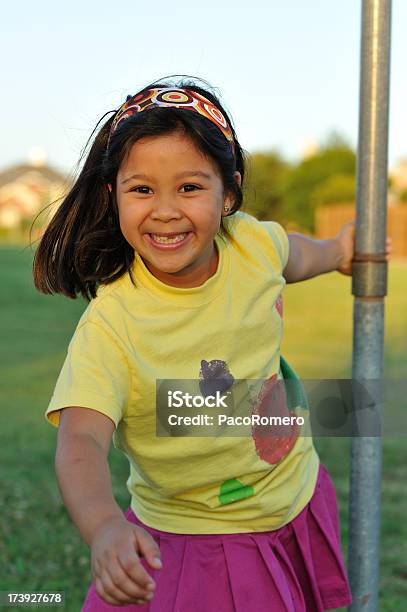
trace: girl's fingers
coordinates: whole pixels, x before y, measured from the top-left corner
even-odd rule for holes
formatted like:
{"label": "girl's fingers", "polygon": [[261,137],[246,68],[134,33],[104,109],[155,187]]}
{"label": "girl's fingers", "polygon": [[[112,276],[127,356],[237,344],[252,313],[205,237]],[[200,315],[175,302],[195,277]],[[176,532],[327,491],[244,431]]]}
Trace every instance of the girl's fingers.
{"label": "girl's fingers", "polygon": [[109,594],[105,588],[104,585],[99,577],[96,577],[95,580],[96,591],[101,598],[108,603],[114,605],[120,605],[122,602],[109,595]]}
{"label": "girl's fingers", "polygon": [[[128,603],[129,598],[129,594],[122,590],[109,574],[106,570],[101,575],[101,580],[105,591],[109,597],[113,598],[117,601],[121,603]],[[137,594],[137,597],[141,597],[141,594]]]}
{"label": "girl's fingers", "polygon": [[[148,577],[148,583],[146,582],[144,578],[141,581],[138,577],[133,578],[131,575],[127,574],[118,562],[111,570],[109,569],[110,578],[115,586],[121,590],[128,596],[134,598],[143,598],[149,594],[153,594],[155,585],[152,580]],[[149,583],[154,586],[151,588],[147,588],[147,584]],[[140,562],[137,561],[143,571],[144,573],[144,568],[142,568]]]}
{"label": "girl's fingers", "polygon": [[136,529],[135,533],[139,549],[142,553],[149,564],[155,569],[161,569],[162,565],[160,558],[160,550],[158,545],[152,536],[148,532],[143,529]]}
{"label": "girl's fingers", "polygon": [[155,589],[155,583],[153,579],[147,572],[142,565],[139,559],[133,554],[130,556],[118,556],[118,562],[123,573],[134,583],[135,583],[145,590],[151,585],[150,591]]}
{"label": "girl's fingers", "polygon": [[128,604],[133,603],[136,599],[143,600],[143,602],[147,601],[145,596],[147,595],[144,589],[140,588],[125,577],[123,579],[119,578],[117,574],[113,576],[106,571],[104,571],[101,576],[101,581],[104,592],[109,598],[113,599],[121,604]]}

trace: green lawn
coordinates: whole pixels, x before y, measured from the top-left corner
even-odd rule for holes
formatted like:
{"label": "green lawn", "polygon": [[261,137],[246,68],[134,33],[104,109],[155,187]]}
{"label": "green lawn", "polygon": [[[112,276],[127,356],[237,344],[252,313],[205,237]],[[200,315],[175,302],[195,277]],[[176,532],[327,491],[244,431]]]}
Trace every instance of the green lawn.
{"label": "green lawn", "polygon": [[[43,414],[51,396],[73,330],[86,304],[82,299],[73,300],[60,296],[47,296],[37,293],[33,286],[31,270],[33,253],[20,247],[4,246],[0,248],[1,325],[0,450],[0,509],[2,518],[0,528],[0,590],[48,591],[53,590],[65,591],[68,611],[79,612],[91,578],[88,548],[81,540],[62,503],[56,481],[53,466],[57,430],[46,423]],[[345,378],[351,376],[352,324],[351,278],[334,273],[286,287],[284,305],[285,328],[282,353],[302,378]],[[407,449],[404,438],[384,438],[383,450],[382,527],[380,611],[404,611],[407,599],[407,527],[403,520],[407,512]],[[388,378],[405,378],[407,362],[407,262],[391,262],[389,270],[389,295],[386,299],[385,373]],[[329,470],[336,485],[340,510],[342,537],[345,554],[347,549],[347,534],[349,439],[319,438],[316,443],[321,459]],[[128,508],[129,499],[125,484],[128,475],[126,459],[113,447],[110,456],[114,491],[121,508]]]}

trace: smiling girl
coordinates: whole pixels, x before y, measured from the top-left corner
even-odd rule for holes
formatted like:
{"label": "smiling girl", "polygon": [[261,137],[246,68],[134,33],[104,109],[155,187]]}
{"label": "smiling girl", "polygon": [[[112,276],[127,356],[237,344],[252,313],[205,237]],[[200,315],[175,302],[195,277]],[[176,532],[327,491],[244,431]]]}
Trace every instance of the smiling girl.
{"label": "smiling girl", "polygon": [[[63,500],[91,553],[92,581],[82,611],[139,610],[143,612],[315,612],[349,605],[351,596],[341,551],[335,489],[327,470],[320,462],[310,436],[301,436],[294,425],[285,436],[260,436],[254,428],[248,435],[158,436],[157,381],[196,380],[203,395],[210,395],[214,385],[237,392],[239,380],[265,380],[260,393],[253,398],[253,414],[264,414],[267,395],[276,389],[277,380],[297,377],[279,352],[283,329],[283,289],[286,284],[336,270],[349,274],[354,246],[354,225],[348,223],[333,240],[317,240],[286,232],[276,221],[261,221],[242,211],[245,158],[228,115],[215,94],[189,80],[177,83],[153,83],[129,98],[99,129],[77,180],[46,229],[34,258],[34,280],[38,291],[85,297],[89,302],[74,332],[46,414],[47,421],[58,428],[55,468]],[[130,504],[124,514],[113,497],[108,461],[111,440],[128,457]],[[277,396],[280,414],[293,414],[302,405],[286,406],[284,395]]]}
{"label": "smiling girl", "polygon": [[[162,282],[179,287],[193,287],[201,285],[216,272],[218,260],[214,239],[219,229],[220,217],[226,213],[222,209],[224,202],[222,178],[214,162],[206,157],[181,129],[169,135],[140,139],[118,172],[116,184],[116,196],[122,234],[144,260],[149,271]],[[235,175],[237,182],[241,185],[241,175],[236,170]],[[184,182],[176,192],[173,187]]]}

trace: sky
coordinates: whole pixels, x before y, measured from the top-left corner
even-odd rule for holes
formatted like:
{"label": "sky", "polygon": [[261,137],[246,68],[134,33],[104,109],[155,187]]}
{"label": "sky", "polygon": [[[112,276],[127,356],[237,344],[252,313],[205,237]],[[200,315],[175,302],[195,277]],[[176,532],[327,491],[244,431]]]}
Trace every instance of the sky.
{"label": "sky", "polygon": [[[0,170],[45,153],[49,165],[65,172],[72,171],[87,140],[100,117],[109,110],[117,109],[128,94],[133,94],[150,82],[168,75],[183,74],[201,77],[215,87],[232,119],[241,145],[248,152],[277,150],[290,162],[301,158],[307,148],[324,141],[332,131],[342,134],[353,147],[357,146],[359,95],[361,0],[248,0],[192,2],[188,0],[120,1],[71,0],[64,3],[23,0],[19,3],[3,3],[1,11],[0,40],[2,71]],[[407,96],[405,61],[407,54],[407,0],[393,0],[389,145],[389,168],[407,156],[406,120]]]}

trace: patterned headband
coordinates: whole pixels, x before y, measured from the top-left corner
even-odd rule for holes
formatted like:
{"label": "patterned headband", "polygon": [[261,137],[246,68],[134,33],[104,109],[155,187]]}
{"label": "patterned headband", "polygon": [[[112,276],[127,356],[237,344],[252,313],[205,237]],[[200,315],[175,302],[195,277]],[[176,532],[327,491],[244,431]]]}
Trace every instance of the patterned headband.
{"label": "patterned headband", "polygon": [[166,107],[176,107],[197,112],[213,122],[221,131],[230,144],[234,152],[235,149],[233,135],[231,129],[223,114],[210,100],[198,93],[188,89],[181,89],[165,87],[145,90],[133,96],[128,96],[125,103],[118,110],[112,123],[108,140],[108,149],[110,142],[111,136],[124,121],[133,115],[153,106]]}

